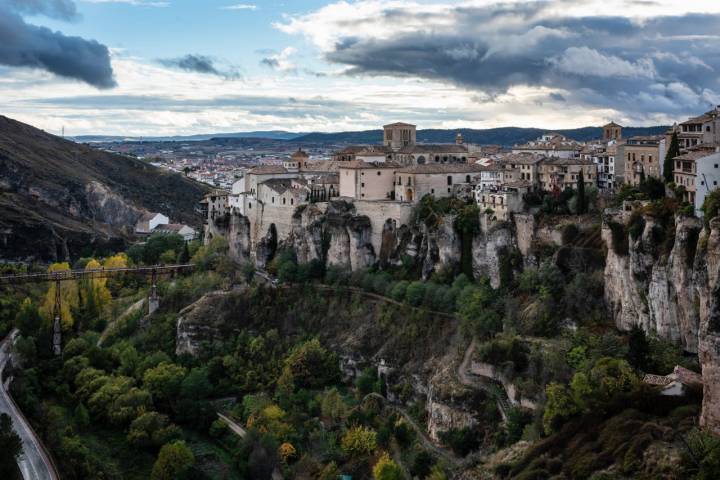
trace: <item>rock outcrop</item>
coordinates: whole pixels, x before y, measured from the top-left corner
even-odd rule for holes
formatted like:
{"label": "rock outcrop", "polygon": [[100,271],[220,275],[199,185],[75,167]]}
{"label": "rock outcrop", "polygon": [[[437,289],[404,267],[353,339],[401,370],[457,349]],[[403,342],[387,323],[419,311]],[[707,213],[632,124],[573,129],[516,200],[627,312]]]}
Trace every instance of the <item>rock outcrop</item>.
{"label": "rock outcrop", "polygon": [[627,225],[636,206],[627,205],[622,211],[612,210],[606,212],[603,219],[602,235],[608,250],[605,274],[605,295],[611,316],[620,330],[628,330],[637,324],[647,332],[682,346],[687,352],[698,353],[704,385],[703,405],[700,424],[720,435],[720,301],[720,285],[718,278],[720,271],[720,218],[712,219],[706,226],[700,219],[677,216],[674,220],[674,242],[669,252],[662,252],[658,240],[658,220],[651,215],[642,214],[642,222],[636,218],[636,239],[628,233]]}

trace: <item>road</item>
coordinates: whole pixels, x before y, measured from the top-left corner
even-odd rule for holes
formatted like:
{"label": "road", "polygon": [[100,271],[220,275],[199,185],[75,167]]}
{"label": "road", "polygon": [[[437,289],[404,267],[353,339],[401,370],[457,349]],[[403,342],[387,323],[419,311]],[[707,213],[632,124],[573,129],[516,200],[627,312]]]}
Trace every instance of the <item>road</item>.
{"label": "road", "polygon": [[[18,465],[25,480],[59,480],[59,476],[44,450],[40,441],[10,396],[5,383],[0,382],[0,412],[8,414],[12,419],[14,429],[22,440],[23,452],[18,461]],[[12,342],[19,332],[15,330],[3,341],[0,347],[0,379],[10,356],[9,353]]]}

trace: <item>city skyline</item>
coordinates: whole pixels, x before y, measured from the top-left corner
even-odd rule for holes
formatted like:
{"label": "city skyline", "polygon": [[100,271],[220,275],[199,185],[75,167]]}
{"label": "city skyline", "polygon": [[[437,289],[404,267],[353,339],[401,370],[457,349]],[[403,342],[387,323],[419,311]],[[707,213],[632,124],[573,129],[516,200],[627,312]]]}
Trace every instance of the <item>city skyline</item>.
{"label": "city skyline", "polygon": [[143,1],[139,0],[7,0],[0,8],[0,35],[10,40],[0,50],[1,113],[58,134],[64,125],[67,135],[179,135],[257,130],[322,131],[365,130],[393,120],[411,121],[425,128],[485,128],[513,126],[555,129],[602,124],[610,120],[635,126],[669,124],[720,103],[720,43],[720,3],[703,0],[679,7],[673,1],[511,1],[378,1],[334,2],[303,0],[294,2],[214,0]]}

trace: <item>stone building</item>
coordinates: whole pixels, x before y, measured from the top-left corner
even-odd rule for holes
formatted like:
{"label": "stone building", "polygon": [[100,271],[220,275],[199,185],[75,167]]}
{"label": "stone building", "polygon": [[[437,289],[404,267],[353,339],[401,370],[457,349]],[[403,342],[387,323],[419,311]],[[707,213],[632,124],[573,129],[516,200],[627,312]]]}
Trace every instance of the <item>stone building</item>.
{"label": "stone building", "polygon": [[667,134],[666,142],[669,147],[671,133],[677,132],[681,151],[687,150],[696,146],[705,145],[715,145],[720,144],[720,105],[698,117],[694,117],[672,128]]}
{"label": "stone building", "polygon": [[527,182],[517,182],[503,185],[499,187],[485,187],[477,186],[475,190],[475,200],[481,212],[486,214],[494,221],[508,221],[513,213],[522,212],[524,208],[524,204],[523,195],[531,190],[531,185]]}
{"label": "stone building", "polygon": [[383,145],[392,149],[393,150],[398,150],[404,147],[415,145],[417,142],[416,125],[398,122],[390,124],[384,126]]}
{"label": "stone building", "polygon": [[452,196],[454,186],[461,184],[472,184],[476,176],[482,171],[482,167],[474,164],[459,164],[424,164],[401,168],[396,170],[395,175],[394,198],[399,201],[410,202],[418,202],[426,195],[431,195],[437,198]]}
{"label": "stone building", "polygon": [[590,161],[581,159],[559,158],[546,158],[538,164],[538,184],[541,189],[545,191],[561,191],[567,188],[576,188],[581,170],[583,172],[584,182],[586,187],[596,186],[597,182],[597,165]]}
{"label": "stone building", "polygon": [[360,200],[390,200],[394,198],[394,173],[400,166],[391,161],[371,163],[357,160],[341,164],[339,171],[339,191],[341,197]]}
{"label": "stone building", "polygon": [[622,139],[622,127],[614,122],[610,122],[610,123],[602,127],[603,129],[603,141],[606,142],[613,141],[618,141]]}
{"label": "stone building", "polygon": [[628,138],[626,142],[618,147],[618,155],[624,159],[625,168],[624,177],[626,183],[635,186],[639,185],[643,178],[652,177],[660,179],[663,174],[663,167],[666,151],[666,140],[664,136],[637,136]]}
{"label": "stone building", "polygon": [[523,153],[528,153],[550,157],[567,158],[578,158],[584,146],[583,144],[567,138],[557,133],[547,133],[535,140],[524,144],[513,146],[512,153],[516,154]]}

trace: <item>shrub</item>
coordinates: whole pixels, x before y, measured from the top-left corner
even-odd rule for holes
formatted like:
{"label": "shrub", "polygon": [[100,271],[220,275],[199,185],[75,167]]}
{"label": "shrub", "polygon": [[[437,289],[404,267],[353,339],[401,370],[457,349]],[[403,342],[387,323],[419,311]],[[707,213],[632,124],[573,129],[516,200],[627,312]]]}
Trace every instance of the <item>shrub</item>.
{"label": "shrub", "polygon": [[442,443],[449,446],[455,453],[463,457],[480,447],[480,439],[477,430],[467,427],[460,429],[453,429],[439,433],[439,436]]}
{"label": "shrub", "polygon": [[406,302],[414,306],[420,306],[423,302],[425,296],[425,292],[426,286],[423,281],[416,281],[411,283],[407,287],[405,297]]}
{"label": "shrub", "polygon": [[402,480],[404,477],[403,471],[400,466],[391,459],[388,453],[384,453],[380,458],[373,468],[373,478],[376,480]]}
{"label": "shrub", "polygon": [[580,231],[577,225],[571,223],[564,226],[562,230],[562,241],[563,245],[568,245],[573,243],[577,237],[579,235]]}
{"label": "shrub", "polygon": [[347,454],[353,457],[358,457],[372,454],[377,447],[377,435],[375,431],[367,427],[361,426],[354,426],[347,430],[341,441],[342,450]]}
{"label": "shrub", "polygon": [[609,222],[608,225],[611,231],[612,243],[612,247],[614,252],[620,256],[624,256],[628,254],[629,250],[629,243],[628,238],[625,227],[621,224],[616,222]]}

